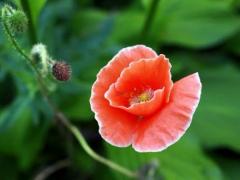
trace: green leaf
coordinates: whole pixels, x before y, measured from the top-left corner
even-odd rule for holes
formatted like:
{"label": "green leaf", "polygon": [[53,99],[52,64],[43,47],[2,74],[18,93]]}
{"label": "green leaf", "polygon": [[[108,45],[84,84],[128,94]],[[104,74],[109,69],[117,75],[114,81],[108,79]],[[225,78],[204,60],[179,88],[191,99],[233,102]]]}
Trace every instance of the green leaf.
{"label": "green leaf", "polygon": [[27,129],[25,129],[24,137],[23,138],[20,145],[17,150],[19,161],[19,165],[21,169],[25,170],[33,166],[31,165],[34,164],[38,154],[42,148],[44,144],[50,124],[49,121],[45,120],[40,123],[36,124],[33,124],[33,122],[31,118],[26,122],[27,125]]}
{"label": "green leaf", "polygon": [[231,7],[231,2],[227,1],[215,1],[203,0],[199,1],[185,0],[162,0],[159,4],[158,12],[155,19],[153,26],[152,31],[153,36],[158,36],[159,40],[165,43],[169,44],[173,44],[190,47],[197,48],[203,48],[215,45],[222,42],[237,33],[240,29],[240,25],[239,16],[235,15],[235,14]]}
{"label": "green leaf", "polygon": [[224,175],[224,178],[227,180],[234,180],[239,178],[240,176],[239,168],[240,166],[240,159],[238,154],[234,155],[230,154],[230,156],[223,156],[223,154],[220,154],[214,157],[218,163],[220,167],[223,171]]}
{"label": "green leaf", "polygon": [[232,53],[236,54],[238,57],[240,54],[240,31],[239,33],[228,41],[226,45],[226,49]]}
{"label": "green leaf", "polygon": [[193,119],[192,126],[190,130],[197,134],[203,144],[210,147],[227,146],[236,150],[240,152],[239,130],[240,124],[239,118],[240,96],[239,91],[240,93],[240,75],[239,71],[232,67],[227,67],[227,66],[210,71],[206,71],[200,72],[200,76],[202,81],[203,86],[201,98],[199,106]]}
{"label": "green leaf", "polygon": [[33,19],[34,24],[36,25],[38,21],[38,19],[42,9],[43,9],[44,6],[47,1],[48,0],[38,0],[33,2],[30,0],[29,0],[29,4],[30,6]]}
{"label": "green leaf", "polygon": [[74,101],[70,100],[71,101],[65,101],[64,106],[65,106],[64,111],[67,115],[70,118],[74,120],[89,121],[93,116],[93,114],[90,108],[89,100],[90,98],[90,92],[80,92],[74,99]]}
{"label": "green leaf", "polygon": [[[157,173],[159,177],[163,176],[167,180],[175,179],[178,180],[182,180],[194,178],[196,180],[206,180],[204,179],[218,180],[222,179],[222,175],[219,169],[201,150],[196,140],[185,135],[181,140],[174,145],[170,147],[166,150],[162,152],[158,153],[139,153],[135,152],[132,148],[117,148],[112,146],[108,144],[105,145],[107,152],[109,158],[114,161],[131,170],[137,170],[145,164],[150,162],[153,160],[158,161],[159,167]],[[123,176],[118,173],[119,172],[114,172],[118,180],[119,179],[123,179]]]}
{"label": "green leaf", "polygon": [[223,17],[215,19],[210,17],[197,17],[199,18],[179,19],[174,19],[168,24],[166,28],[166,32],[163,37],[163,41],[167,43],[176,44],[191,47],[197,48],[201,48],[211,46],[220,43],[233,35],[239,31],[240,26],[240,22],[238,17]]}
{"label": "green leaf", "polygon": [[71,120],[78,121],[89,121],[93,116],[93,114],[90,108],[90,103],[89,103],[91,88],[91,84],[86,82],[77,80],[76,79],[71,82],[61,88],[62,92],[60,93],[64,94],[61,99],[61,108]]}
{"label": "green leaf", "polygon": [[19,96],[11,105],[7,107],[1,112],[0,119],[0,131],[3,131],[11,125],[16,122],[23,112],[32,99],[32,97],[31,96],[25,97],[27,96]]}
{"label": "green leaf", "polygon": [[144,21],[144,14],[140,11],[136,11],[133,10],[129,11],[124,11],[116,15],[112,34],[111,35],[111,39],[118,42],[123,43],[125,42],[129,44],[129,41],[132,41],[137,39],[138,38],[139,38],[143,25]]}
{"label": "green leaf", "polygon": [[75,15],[72,19],[71,24],[71,28],[73,31],[73,33],[77,33],[76,34],[81,36],[82,37],[86,37],[96,32],[99,28],[102,22],[106,19],[107,15],[107,14],[102,11],[97,10],[93,9],[90,9],[86,10],[82,10]]}
{"label": "green leaf", "polygon": [[22,111],[21,114],[18,114],[17,119],[13,125],[4,131],[0,133],[0,153],[5,156],[10,156],[16,159],[17,160],[17,164],[20,169],[25,170],[32,166],[32,164],[36,158],[38,153],[42,146],[45,135],[50,124],[46,121],[43,122],[37,126],[33,125],[33,123],[31,117],[30,109],[29,109],[25,107]]}
{"label": "green leaf", "polygon": [[[38,19],[42,9],[47,1],[48,0],[39,0],[35,1],[27,0],[29,4],[31,13],[33,20],[34,25],[36,26],[36,25],[38,21]],[[19,8],[21,5],[21,0],[14,0],[15,2],[18,6]]]}

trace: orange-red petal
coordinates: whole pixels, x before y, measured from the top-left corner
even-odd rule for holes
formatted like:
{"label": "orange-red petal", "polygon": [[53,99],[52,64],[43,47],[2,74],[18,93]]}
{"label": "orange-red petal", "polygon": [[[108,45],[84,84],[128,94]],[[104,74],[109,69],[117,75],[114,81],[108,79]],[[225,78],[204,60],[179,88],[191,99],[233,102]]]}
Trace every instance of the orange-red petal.
{"label": "orange-red petal", "polygon": [[97,75],[97,79],[93,85],[92,90],[90,101],[92,111],[95,112],[95,118],[98,122],[99,126],[99,131],[101,135],[105,140],[111,144],[121,147],[130,145],[132,141],[133,133],[136,127],[137,123],[136,117],[126,112],[121,109],[115,108],[110,106],[108,100],[106,100],[104,96],[105,92],[109,89],[110,85],[115,82],[120,75],[124,68],[128,67],[131,62],[140,60],[141,59],[147,59],[157,57],[156,53],[152,50],[142,45],[141,45],[131,47],[122,49]]}
{"label": "orange-red petal", "polygon": [[[145,102],[137,103],[130,105],[129,107],[121,105],[122,104],[117,104],[113,101],[111,100],[113,99],[119,101],[116,103],[121,103],[123,100],[123,98],[121,98],[115,88],[114,84],[112,85],[111,85],[109,90],[105,96],[109,101],[111,106],[125,110],[125,111],[135,115],[142,116],[148,115],[159,109],[162,104],[163,104],[164,98],[164,88],[156,90],[154,92],[153,98],[150,100]],[[123,103],[125,103],[126,102],[122,102]]]}
{"label": "orange-red petal", "polygon": [[[147,115],[151,114],[155,111],[160,108],[163,103],[168,101],[169,96],[172,86],[171,74],[170,73],[171,66],[168,59],[163,55],[157,57],[152,59],[144,59],[131,63],[128,67],[123,70],[120,76],[115,83],[111,85],[107,92],[106,91],[105,96],[109,101],[111,106],[119,108],[136,115]],[[149,89],[154,91],[154,95],[152,99],[148,101],[130,105],[129,101],[132,97],[137,96],[137,94],[145,91]]]}
{"label": "orange-red petal", "polygon": [[172,86],[168,84],[171,83],[171,72],[170,74],[171,65],[168,59],[163,55],[159,55],[158,57],[150,59],[143,59],[136,62],[131,63],[129,67],[124,69],[115,84],[117,89],[121,92],[132,91],[136,88],[144,88],[149,86],[151,88],[155,90],[155,89],[159,89],[166,86]]}
{"label": "orange-red petal", "polygon": [[135,150],[141,152],[153,152],[160,151],[166,148],[177,141],[184,133],[189,126],[191,122],[193,114],[199,102],[201,91],[201,84],[198,73],[195,73],[180,80],[174,84],[171,94],[169,103],[160,111],[156,113],[151,117],[147,119],[143,119],[139,124],[132,145]]}

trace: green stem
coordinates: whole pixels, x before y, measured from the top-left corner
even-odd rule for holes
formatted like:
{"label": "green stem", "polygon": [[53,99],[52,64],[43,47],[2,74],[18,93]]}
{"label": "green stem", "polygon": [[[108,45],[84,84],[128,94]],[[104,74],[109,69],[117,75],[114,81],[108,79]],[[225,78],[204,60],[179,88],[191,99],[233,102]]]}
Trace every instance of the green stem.
{"label": "green stem", "polygon": [[[30,65],[36,73],[37,75],[37,79],[40,85],[40,89],[44,95],[44,97],[46,97],[48,93],[47,94],[47,89],[45,85],[44,84],[42,77],[41,79],[41,74],[34,62],[32,60],[24,51],[19,45],[15,39],[13,34],[11,33],[10,29],[7,24],[5,20],[5,18],[3,18],[3,25],[7,35],[8,35],[8,37],[11,42],[15,48],[23,58],[25,58]],[[2,12],[2,17],[5,17],[5,10],[3,7]]]}
{"label": "green stem", "polygon": [[113,169],[131,178],[137,178],[137,173],[131,171],[109,160],[101,156],[91,149],[91,148],[86,141],[84,137],[77,127],[71,124],[70,123],[62,113],[58,113],[57,116],[62,122],[72,133],[76,138],[83,148],[88,155],[97,161],[100,162]]}
{"label": "green stem", "polygon": [[145,38],[146,38],[146,37],[148,34],[151,28],[153,20],[154,20],[154,16],[155,16],[159,1],[160,0],[152,0],[151,4],[146,17],[142,31],[142,37]]}
{"label": "green stem", "polygon": [[46,86],[41,73],[32,59],[20,46],[16,40],[14,36],[11,32],[10,28],[9,28],[7,23],[6,20],[6,10],[8,7],[9,6],[5,6],[5,8],[2,8],[2,20],[3,26],[7,35],[13,46],[22,57],[28,62],[30,66],[36,74],[37,79],[39,86],[39,88],[44,98],[48,103],[54,111],[55,113],[56,109],[56,108],[49,98],[48,95],[48,90],[47,86]]}
{"label": "green stem", "polygon": [[[26,59],[29,64],[30,62],[31,67],[33,68],[39,78],[40,76],[41,78],[41,74],[40,72],[33,61],[32,61],[31,57],[24,52],[24,51],[19,45],[16,40],[14,36],[11,32],[10,28],[9,28],[5,18],[6,16],[6,9],[4,8],[2,8],[2,18],[3,26],[9,39],[15,48],[19,53],[24,58]],[[40,77],[39,79],[41,81],[41,85],[43,83],[41,79]]]}
{"label": "green stem", "polygon": [[36,29],[33,22],[31,9],[30,8],[28,0],[21,0],[21,5],[24,11],[25,11],[29,21],[28,25],[29,31],[30,32],[29,35],[29,39],[31,43],[32,44],[36,44],[37,42],[37,38]]}
{"label": "green stem", "polygon": [[5,20],[5,10],[4,8],[2,9],[3,25],[5,30],[9,38],[13,45],[19,53],[20,54],[28,61],[30,65],[36,73],[37,75],[37,79],[39,83],[41,92],[43,96],[55,114],[58,119],[66,128],[70,130],[70,131],[76,138],[87,154],[97,161],[102,163],[111,168],[131,178],[135,178],[137,177],[137,173],[129,171],[129,170],[105,158],[96,153],[88,144],[83,136],[76,126],[72,125],[68,119],[64,116],[64,114],[59,111],[57,107],[53,104],[48,95],[48,92],[45,84],[41,74],[40,72],[32,60],[24,51],[19,45],[15,39],[8,26],[8,25]]}

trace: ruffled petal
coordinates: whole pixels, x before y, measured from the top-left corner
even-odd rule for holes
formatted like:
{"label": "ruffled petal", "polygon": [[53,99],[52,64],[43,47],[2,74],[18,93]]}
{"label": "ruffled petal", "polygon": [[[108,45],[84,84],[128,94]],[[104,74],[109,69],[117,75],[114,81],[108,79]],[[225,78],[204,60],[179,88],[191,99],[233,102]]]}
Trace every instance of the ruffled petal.
{"label": "ruffled petal", "polygon": [[177,141],[185,132],[190,125],[193,115],[198,104],[200,99],[201,89],[201,84],[200,79],[198,73],[195,73],[180,80],[174,84],[170,97],[169,103],[160,111],[154,114],[152,117],[144,119],[140,122],[135,135],[132,146],[136,151],[143,152],[155,152],[160,151],[166,148]]}
{"label": "ruffled petal", "polygon": [[136,62],[131,63],[129,67],[124,69],[115,84],[116,88],[121,92],[130,92],[135,90],[133,89],[139,89],[148,87],[155,90],[156,89],[160,89],[164,87],[169,92],[172,87],[171,72],[170,73],[171,68],[171,64],[170,64],[168,59],[163,55],[162,54],[157,57],[150,59],[143,59]]}
{"label": "ruffled petal", "polygon": [[119,97],[118,90],[117,92],[114,85],[115,84],[111,85],[109,90],[105,95],[105,96],[109,101],[111,106],[125,110],[125,111],[138,116],[145,116],[154,113],[154,111],[158,110],[163,103],[164,101],[165,96],[164,95],[164,88],[154,91],[154,94],[152,99],[148,101],[139,103],[132,104],[132,105],[128,107],[118,104],[117,104],[113,101],[112,101],[113,99],[118,101],[118,103],[122,103],[123,104],[125,103],[123,98],[120,95]]}
{"label": "ruffled petal", "polygon": [[[143,59],[132,63],[126,68],[122,72],[120,76],[115,83],[111,85],[107,92],[106,91],[105,96],[109,101],[111,106],[119,108],[136,115],[148,115],[160,108],[163,103],[168,101],[170,92],[173,84],[171,78],[171,72],[170,74],[171,65],[168,60],[163,54],[157,57],[152,59]],[[145,91],[149,91],[149,90],[154,92],[154,96],[147,101],[135,104],[131,104],[130,101],[133,97],[137,97],[140,94]]]}
{"label": "ruffled petal", "polygon": [[116,146],[122,147],[127,146],[131,144],[132,140],[133,133],[136,127],[137,121],[136,117],[120,109],[115,108],[110,106],[108,100],[105,99],[104,94],[108,90],[110,85],[115,82],[120,75],[124,68],[128,67],[131,62],[147,58],[153,58],[157,56],[153,50],[142,45],[138,45],[131,47],[122,49],[97,75],[97,79],[93,85],[92,90],[90,101],[91,109],[95,114],[95,118],[99,125],[99,131],[101,136],[108,142]]}
{"label": "ruffled petal", "polygon": [[147,59],[157,57],[157,54],[151,49],[145,46],[141,45],[138,45],[136,46],[125,48],[120,51],[113,58],[106,66],[101,69],[97,76],[97,79],[95,83],[99,83],[103,84],[106,88],[106,91],[112,83],[116,82],[117,78],[119,78],[120,75],[123,70],[124,69],[129,66],[130,63],[143,59]]}

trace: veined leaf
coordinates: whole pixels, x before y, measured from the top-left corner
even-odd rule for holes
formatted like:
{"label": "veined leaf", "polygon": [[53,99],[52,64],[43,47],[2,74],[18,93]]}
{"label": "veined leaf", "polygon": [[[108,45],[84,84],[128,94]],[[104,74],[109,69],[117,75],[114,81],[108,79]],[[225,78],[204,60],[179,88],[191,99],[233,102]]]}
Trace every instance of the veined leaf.
{"label": "veined leaf", "polygon": [[[166,150],[162,152],[158,153],[140,153],[136,152],[131,148],[116,148],[108,144],[105,146],[107,150],[108,155],[110,159],[118,163],[131,170],[136,170],[142,166],[154,160],[158,162],[159,166],[156,179],[162,177],[167,180],[173,180],[171,179],[182,180],[188,179],[203,180],[207,179],[214,180],[218,180],[222,179],[222,175],[219,168],[202,152],[198,143],[193,139],[185,135],[181,140],[174,145],[170,147]],[[127,179],[118,173],[114,172],[118,180],[119,179]]]}
{"label": "veined leaf", "polygon": [[204,72],[200,72],[200,76],[203,84],[202,94],[199,106],[194,117],[190,131],[197,134],[203,144],[210,147],[227,146],[236,150],[240,152],[239,130],[240,124],[239,114],[240,100],[240,83],[240,72],[236,69],[232,67],[223,67],[215,70]]}
{"label": "veined leaf", "polygon": [[227,1],[222,1],[198,0],[194,1],[190,0],[162,0],[159,4],[158,11],[155,18],[152,29],[152,35],[155,36],[158,34],[159,40],[165,43],[178,45],[196,48],[202,48],[212,46],[223,41],[237,33],[240,29],[240,25],[239,16],[235,15],[235,14],[231,6],[231,2]]}

